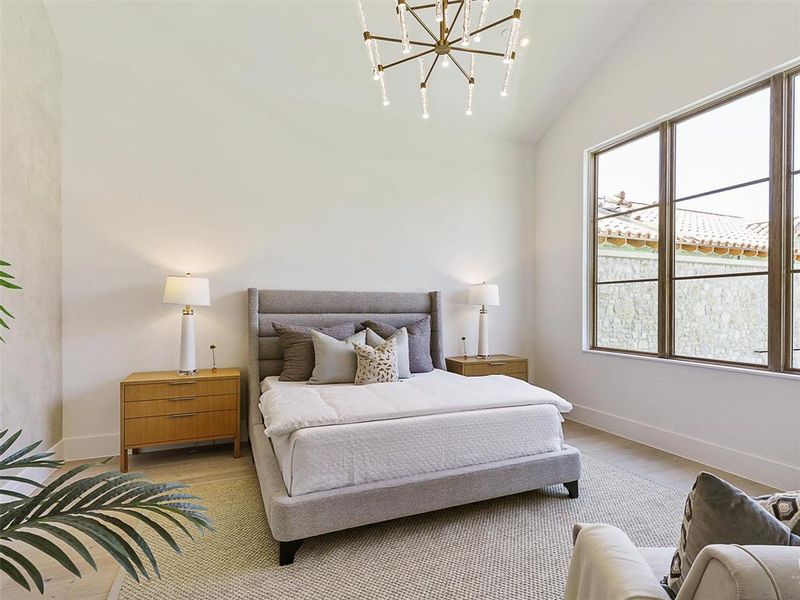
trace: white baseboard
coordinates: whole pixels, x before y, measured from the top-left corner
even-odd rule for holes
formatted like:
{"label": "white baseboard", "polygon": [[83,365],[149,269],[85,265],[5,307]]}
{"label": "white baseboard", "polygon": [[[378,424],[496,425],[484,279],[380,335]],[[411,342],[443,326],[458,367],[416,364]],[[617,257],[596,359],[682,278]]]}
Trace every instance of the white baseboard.
{"label": "white baseboard", "polygon": [[570,420],[586,425],[695,461],[783,490],[800,489],[800,467],[794,466],[657,427],[584,406],[573,405],[573,411],[567,416]]}
{"label": "white baseboard", "polygon": [[79,460],[115,456],[119,454],[119,433],[110,433],[93,436],[84,436],[63,438],[63,456],[64,460]]}
{"label": "white baseboard", "polygon": [[[25,478],[32,480],[38,483],[43,483],[54,469],[46,468],[37,468],[27,467],[16,473],[12,472],[7,474]],[[21,493],[30,494],[33,490],[32,486],[17,482],[7,482],[0,488]],[[53,459],[63,459],[63,440],[61,440],[47,451],[54,453]],[[8,501],[11,499],[5,496],[2,501]]]}

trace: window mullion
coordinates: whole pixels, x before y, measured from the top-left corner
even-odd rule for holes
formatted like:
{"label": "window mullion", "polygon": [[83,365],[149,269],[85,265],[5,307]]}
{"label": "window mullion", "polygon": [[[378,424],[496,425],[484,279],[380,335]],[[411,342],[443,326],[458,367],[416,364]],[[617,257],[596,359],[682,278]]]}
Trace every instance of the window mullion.
{"label": "window mullion", "polygon": [[787,332],[788,324],[785,317],[785,311],[787,306],[788,278],[786,274],[786,258],[787,254],[784,228],[787,205],[785,198],[785,174],[788,170],[786,148],[787,135],[786,94],[786,78],[784,74],[777,74],[770,79],[770,178],[769,195],[768,302],[768,368],[772,371],[782,371],[786,366],[787,356],[791,356],[787,347],[791,337]]}
{"label": "window mullion", "polygon": [[674,174],[673,157],[674,153],[672,139],[673,125],[669,121],[661,124],[660,129],[659,209],[658,280],[658,355],[663,358],[672,356],[672,265],[674,245],[672,219],[672,201]]}

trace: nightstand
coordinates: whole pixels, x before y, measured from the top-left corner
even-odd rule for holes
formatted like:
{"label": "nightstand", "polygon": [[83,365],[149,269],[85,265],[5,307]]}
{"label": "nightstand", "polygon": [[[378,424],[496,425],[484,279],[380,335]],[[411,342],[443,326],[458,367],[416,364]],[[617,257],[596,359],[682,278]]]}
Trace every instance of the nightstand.
{"label": "nightstand", "polygon": [[199,370],[193,375],[180,375],[174,371],[146,372],[132,373],[120,383],[120,471],[128,472],[128,449],[137,452],[139,448],[167,444],[224,439],[234,439],[234,458],[240,458],[240,372],[238,368],[224,368],[215,372],[210,369]]}
{"label": "nightstand", "polygon": [[459,356],[446,358],[446,365],[448,371],[470,377],[498,374],[505,375],[528,381],[528,359],[516,356],[503,354],[498,354],[485,358],[474,356]]}

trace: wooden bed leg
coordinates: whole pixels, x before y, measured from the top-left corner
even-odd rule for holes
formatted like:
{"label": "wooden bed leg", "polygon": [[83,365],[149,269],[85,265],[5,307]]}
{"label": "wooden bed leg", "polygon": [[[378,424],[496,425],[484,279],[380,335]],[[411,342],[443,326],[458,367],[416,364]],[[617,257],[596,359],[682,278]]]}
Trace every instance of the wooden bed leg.
{"label": "wooden bed leg", "polygon": [[300,548],[304,540],[300,538],[299,540],[285,541],[279,541],[279,565],[282,566],[293,564],[296,551]]}
{"label": "wooden bed leg", "polygon": [[578,498],[579,494],[579,484],[578,480],[573,481],[564,483],[565,488],[567,489],[569,498]]}

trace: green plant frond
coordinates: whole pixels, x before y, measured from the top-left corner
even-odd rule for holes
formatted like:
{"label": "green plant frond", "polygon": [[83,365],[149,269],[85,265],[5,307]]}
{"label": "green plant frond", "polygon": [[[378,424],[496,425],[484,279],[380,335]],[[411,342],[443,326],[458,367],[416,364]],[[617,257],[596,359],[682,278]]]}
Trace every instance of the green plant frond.
{"label": "green plant frond", "polygon": [[121,567],[136,581],[140,581],[138,573],[130,560],[124,547],[119,542],[120,536],[108,528],[101,525],[92,519],[82,516],[69,516],[49,517],[49,520],[66,525],[70,526],[90,537],[108,552]]}
{"label": "green plant frond", "polygon": [[[115,511],[129,515],[143,522],[156,532],[177,554],[182,554],[180,547],[172,536],[161,524],[154,520],[135,510],[131,509],[132,510],[121,510]],[[191,539],[194,539],[188,532],[182,524],[178,524],[179,528],[186,532]]]}
{"label": "green plant frond", "polygon": [[0,326],[4,327],[6,329],[10,329],[6,322],[0,317]]}
{"label": "green plant frond", "polygon": [[[24,556],[9,546],[0,546],[0,554],[5,554],[7,558],[3,560],[3,571],[8,573],[5,568],[5,564],[11,559],[24,569],[33,582],[40,594],[44,594],[44,579],[42,579],[42,575],[33,563]],[[24,589],[31,590],[25,581]],[[18,583],[20,582],[12,577]],[[21,572],[19,577],[22,577]],[[26,579],[23,576],[23,581]]]}
{"label": "green plant frond", "polygon": [[81,577],[81,574],[77,567],[65,552],[57,545],[48,539],[36,534],[25,531],[17,530],[9,532],[4,532],[2,537],[12,540],[16,540],[27,544],[43,552],[54,559],[66,569],[76,576]]}
{"label": "green plant frond", "polygon": [[23,493],[12,490],[4,489],[0,489],[0,495],[5,495],[13,497],[22,500],[27,500],[31,497]]}
{"label": "green plant frond", "polygon": [[11,481],[28,485],[39,488],[44,488],[44,485],[34,480],[28,478],[16,476],[8,475],[0,475],[0,481]]}
{"label": "green plant frond", "polygon": [[102,506],[102,498],[112,497],[115,489],[119,488],[122,484],[141,479],[140,473],[130,473],[122,474],[114,473],[115,476],[82,496],[78,500],[73,506],[73,508],[82,508],[91,505],[96,501]]}
{"label": "green plant frond", "polygon": [[7,267],[7,266],[11,266],[11,264],[1,259],[0,260],[0,266]]}
{"label": "green plant frond", "polygon": [[56,500],[54,493],[54,500],[49,504],[47,510],[41,514],[57,513],[62,512],[73,502],[77,500],[84,494],[88,492],[97,486],[103,488],[103,483],[115,478],[116,472],[104,472],[97,475],[80,480],[63,487],[60,491],[62,492]]}
{"label": "green plant frond", "polygon": [[[160,578],[161,576],[154,554],[145,540],[131,525],[120,519],[109,515],[97,514],[93,514],[94,518],[107,522],[115,526],[127,534],[127,536],[135,542],[149,561],[156,575]],[[141,562],[137,564],[144,576],[150,579],[149,575]]]}
{"label": "green plant frond", "polygon": [[10,318],[15,318],[13,314],[8,311],[3,305],[0,305],[0,311]]}
{"label": "green plant frond", "polygon": [[181,483],[150,483],[148,482],[132,490],[117,499],[120,502],[129,502],[127,501],[140,502],[145,501],[150,497],[169,491],[189,487]]}
{"label": "green plant frond", "polygon": [[0,466],[7,466],[7,468],[13,468],[8,465],[13,465],[14,461],[18,459],[22,458],[29,454],[42,443],[40,440],[22,448],[13,453],[8,456],[4,457],[0,460]]}
{"label": "green plant frond", "polygon": [[[22,434],[22,430],[18,430],[0,445],[0,457],[9,449],[20,436]],[[4,438],[8,431],[8,429],[2,431],[0,435],[0,439]]]}
{"label": "green plant frond", "polygon": [[76,537],[64,529],[47,523],[38,523],[34,522],[27,526],[32,529],[39,529],[48,533],[54,537],[65,543],[72,548],[96,571],[97,567],[96,563],[84,544]]}
{"label": "green plant frond", "polygon": [[[28,582],[17,567],[8,559],[0,560],[0,570],[11,578],[15,582],[28,591],[31,589]],[[0,545],[0,552],[9,556],[8,551],[8,547]],[[39,591],[43,594],[43,582],[42,587]],[[18,554],[12,550],[13,554]]]}
{"label": "green plant frond", "polygon": [[4,287],[9,289],[13,289],[17,290],[22,289],[21,287],[17,285],[10,282],[3,278],[0,278],[0,287]]}

